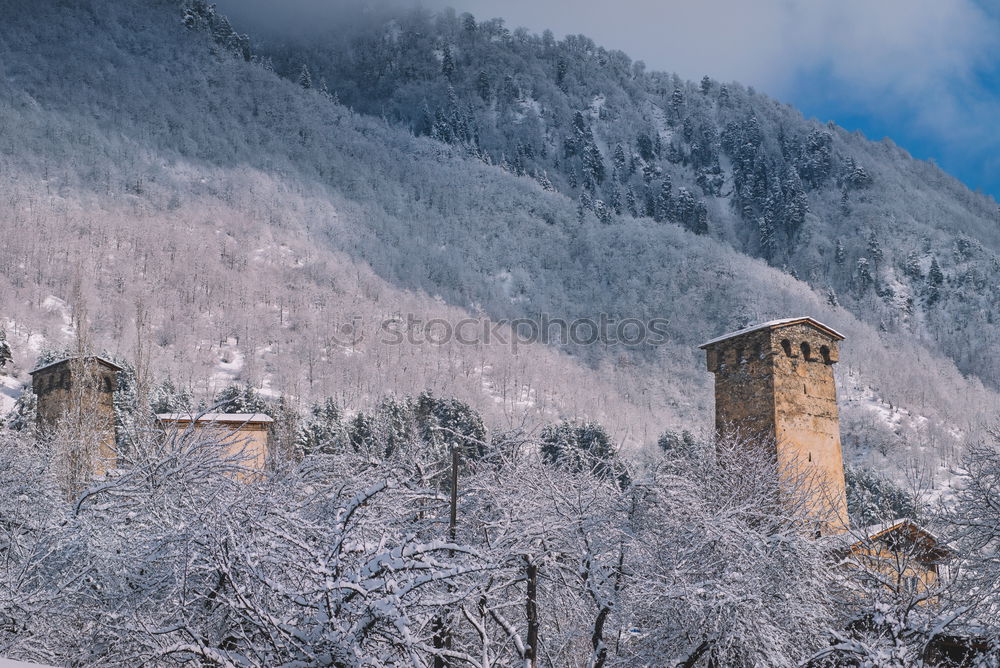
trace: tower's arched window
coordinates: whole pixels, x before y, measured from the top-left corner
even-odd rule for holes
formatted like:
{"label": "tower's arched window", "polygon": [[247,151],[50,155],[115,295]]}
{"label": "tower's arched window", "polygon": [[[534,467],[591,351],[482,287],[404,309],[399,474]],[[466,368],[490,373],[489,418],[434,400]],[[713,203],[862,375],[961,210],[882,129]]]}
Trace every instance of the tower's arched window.
{"label": "tower's arched window", "polygon": [[811,360],[811,348],[808,342],[803,342],[800,344],[800,348],[802,355],[803,359],[807,360],[807,361]]}
{"label": "tower's arched window", "polygon": [[758,342],[754,347],[753,351],[754,359],[757,360],[761,359],[761,346]]}
{"label": "tower's arched window", "polygon": [[791,342],[787,339],[781,341],[781,345],[785,355],[791,357],[792,355]]}
{"label": "tower's arched window", "polygon": [[831,363],[830,350],[828,346],[821,346],[820,351],[824,363],[829,364]]}
{"label": "tower's arched window", "polygon": [[735,350],[735,364],[737,365],[741,364],[744,360],[744,349],[741,347],[737,347]]}

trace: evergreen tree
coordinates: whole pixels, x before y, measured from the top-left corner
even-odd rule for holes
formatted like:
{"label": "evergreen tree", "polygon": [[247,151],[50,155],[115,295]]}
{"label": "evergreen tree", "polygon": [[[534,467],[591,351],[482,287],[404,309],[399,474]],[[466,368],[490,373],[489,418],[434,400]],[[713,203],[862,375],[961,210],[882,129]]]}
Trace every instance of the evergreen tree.
{"label": "evergreen tree", "polygon": [[607,475],[612,471],[614,451],[608,434],[600,424],[593,422],[584,422],[580,423],[564,421],[556,425],[550,425],[541,431],[541,451],[544,462],[563,466],[576,471],[588,471],[600,477]]}
{"label": "evergreen tree", "polygon": [[807,197],[797,171],[789,166],[786,170],[786,175],[782,185],[784,204],[782,215],[784,229],[790,239],[794,237],[801,229],[809,210]]}
{"label": "evergreen tree", "polygon": [[654,218],[659,222],[670,220],[672,216],[673,205],[672,186],[671,180],[669,175],[665,175],[661,187],[659,194],[657,194]]}
{"label": "evergreen tree", "polygon": [[935,257],[932,259],[928,274],[928,280],[931,285],[938,286],[942,286],[944,283],[944,275]]}
{"label": "evergreen tree", "polygon": [[307,90],[313,88],[312,78],[308,66],[303,62],[296,82],[303,88]]}
{"label": "evergreen tree", "polygon": [[151,409],[154,414],[169,413],[183,413],[193,411],[193,402],[190,392],[185,388],[177,388],[169,377],[154,388],[150,399]]}
{"label": "evergreen tree", "polygon": [[492,90],[489,77],[485,71],[481,71],[478,76],[477,81],[477,90],[480,97],[485,103],[489,103],[492,97]]}
{"label": "evergreen tree", "polygon": [[634,191],[631,187],[628,187],[626,191],[625,200],[625,207],[629,214],[634,218],[638,218],[639,214],[638,207]]}
{"label": "evergreen tree", "polygon": [[654,161],[653,142],[648,133],[639,133],[637,140],[637,146],[640,157],[648,163]]}
{"label": "evergreen tree", "polygon": [[849,466],[845,466],[845,473],[848,513],[853,526],[863,527],[903,518],[916,519],[916,506],[913,497],[889,479],[873,470]]}
{"label": "evergreen tree", "polygon": [[16,431],[26,431],[34,428],[36,424],[37,408],[37,396],[32,392],[30,388],[25,388],[17,399],[11,412],[6,415],[4,419],[4,428]]}
{"label": "evergreen tree", "polygon": [[12,361],[12,352],[8,341],[6,331],[0,327],[0,369]]}
{"label": "evergreen tree", "polygon": [[884,255],[876,233],[874,230],[870,230],[867,239],[867,253],[873,264],[876,272],[884,257]]}
{"label": "evergreen tree", "polygon": [[445,44],[443,51],[441,70],[444,75],[450,82],[455,71],[455,65],[450,47]]}
{"label": "evergreen tree", "polygon": [[684,95],[682,90],[679,87],[674,89],[672,93],[669,107],[671,112],[671,118],[675,123],[681,119],[681,115],[684,102]]}
{"label": "evergreen tree", "polygon": [[843,266],[846,262],[846,250],[841,239],[839,237],[836,242],[835,253],[834,258],[837,265]]}
{"label": "evergreen tree", "polygon": [[940,300],[942,286],[944,285],[944,275],[935,257],[933,256],[927,277],[927,305],[932,306]]}
{"label": "evergreen tree", "polygon": [[225,388],[216,395],[215,402],[220,412],[229,413],[243,413],[247,414],[260,413],[271,415],[273,411],[271,407],[257,392],[253,387],[247,384],[234,383]]}
{"label": "evergreen tree", "polygon": [[701,79],[700,87],[702,94],[707,95],[711,91],[712,82],[710,78],[706,75]]}
{"label": "evergreen tree", "polygon": [[911,250],[907,255],[903,264],[903,274],[914,279],[922,279],[923,275],[920,263],[920,256],[915,250]]}
{"label": "evergreen tree", "polygon": [[693,435],[687,430],[682,430],[681,434],[671,431],[667,431],[658,438],[657,445],[665,454],[672,456],[692,457],[697,455],[700,449],[699,445]]}
{"label": "evergreen tree", "polygon": [[874,283],[874,277],[871,270],[871,266],[869,260],[864,257],[858,259],[856,267],[857,271],[857,284],[861,293],[866,292]]}
{"label": "evergreen tree", "polygon": [[764,258],[769,260],[773,258],[777,245],[776,236],[772,217],[766,214],[758,217],[758,234],[761,253]]}
{"label": "evergreen tree", "polygon": [[627,162],[625,152],[623,146],[619,143],[615,149],[613,159],[613,165],[618,175],[620,182],[623,184],[627,182],[628,175]]}
{"label": "evergreen tree", "polygon": [[341,450],[345,444],[347,437],[346,430],[342,423],[342,413],[332,398],[328,398],[313,405],[298,431],[296,446],[304,455],[323,454],[332,454]]}

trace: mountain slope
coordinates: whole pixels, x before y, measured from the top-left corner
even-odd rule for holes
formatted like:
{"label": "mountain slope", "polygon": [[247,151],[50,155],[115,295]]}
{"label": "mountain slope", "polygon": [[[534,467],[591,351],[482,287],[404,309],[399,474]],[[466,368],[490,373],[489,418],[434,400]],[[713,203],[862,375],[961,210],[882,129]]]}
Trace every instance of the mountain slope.
{"label": "mountain slope", "polygon": [[305,69],[313,86],[324,85],[345,104],[365,113],[386,117],[417,134],[435,137],[516,175],[528,175],[570,197],[610,225],[643,216],[687,226],[792,273],[822,292],[831,292],[854,313],[874,326],[920,339],[993,387],[1000,387],[1000,360],[989,354],[998,342],[995,318],[1000,270],[1000,215],[994,199],[973,193],[930,163],[913,160],[889,141],[875,143],[839,127],[806,120],[795,110],[737,84],[704,80],[698,85],[661,72],[649,72],[620,52],[603,49],[582,35],[559,40],[505,27],[502,20],[479,21],[465,13],[366,9],[290,42],[261,26],[255,49],[288,78],[298,81]]}
{"label": "mountain slope", "polygon": [[[21,373],[32,364],[32,349],[66,340],[62,316],[44,307],[51,294],[75,306],[87,302],[95,343],[132,357],[143,340],[156,370],[208,395],[232,376],[303,401],[330,394],[354,409],[391,392],[415,392],[425,387],[467,399],[497,424],[537,423],[568,415],[605,421],[619,441],[638,446],[652,443],[663,429],[705,429],[711,422],[710,380],[696,345],[711,336],[754,320],[807,312],[849,334],[840,372],[847,443],[860,455],[876,444],[899,469],[910,460],[947,465],[953,444],[978,426],[980,406],[997,407],[996,393],[960,373],[938,345],[891,326],[880,332],[862,308],[860,317],[827,302],[826,293],[739,252],[725,236],[696,234],[681,225],[623,216],[609,224],[579,209],[578,201],[468,155],[467,146],[418,137],[404,129],[350,110],[259,65],[221,51],[211,34],[185,28],[178,4],[164,1],[130,5],[92,0],[66,7],[13,2],[0,33],[0,178],[8,195],[0,202],[2,307]],[[665,318],[666,344],[655,346],[586,345],[552,346],[381,344],[376,335],[385,318],[446,319],[597,318],[603,313],[616,320]],[[343,339],[344,324],[362,329],[363,342]],[[710,221],[728,210],[715,202]],[[44,54],[43,68],[26,54]],[[136,329],[137,311],[149,325]]]}

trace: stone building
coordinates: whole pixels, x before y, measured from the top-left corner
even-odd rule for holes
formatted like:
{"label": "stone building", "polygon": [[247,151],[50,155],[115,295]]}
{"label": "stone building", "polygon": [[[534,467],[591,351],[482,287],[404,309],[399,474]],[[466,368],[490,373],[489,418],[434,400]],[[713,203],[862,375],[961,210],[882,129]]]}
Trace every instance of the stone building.
{"label": "stone building", "polygon": [[771,321],[713,339],[700,346],[706,351],[708,370],[715,374],[716,428],[719,435],[738,431],[742,436],[774,442],[778,467],[783,476],[795,479],[795,493],[804,497],[817,523],[817,530],[824,535],[842,533],[848,528],[846,491],[833,364],[839,360],[839,342],[845,338],[833,329],[807,317]]}
{"label": "stone building", "polygon": [[100,475],[116,465],[116,424],[114,406],[114,394],[118,388],[118,377],[121,367],[102,357],[96,355],[63,359],[37,368],[30,372],[32,379],[32,390],[37,397],[36,419],[41,434],[52,436],[61,428],[78,441],[81,449],[91,444],[97,444],[96,452],[74,454],[74,458],[87,470],[79,473]]}
{"label": "stone building", "polygon": [[[719,436],[738,431],[742,436],[773,444],[782,480],[794,480],[791,503],[815,517],[818,535],[827,541],[836,560],[846,567],[876,575],[879,581],[898,591],[926,592],[939,581],[956,552],[911,520],[903,518],[875,526],[851,529],[848,516],[844,467],[833,365],[839,360],[839,344],[845,338],[835,330],[811,318],[801,317],[767,322],[716,338],[700,346],[706,351],[708,369],[715,374],[716,428]],[[787,488],[778,494],[789,495]]]}
{"label": "stone building", "polygon": [[[269,435],[273,420],[270,416],[263,414],[238,414],[216,413],[193,414],[189,413],[166,413],[157,415],[157,420],[164,429],[185,430],[190,428],[203,433],[206,438],[216,439],[225,449],[225,455],[241,467],[254,470],[264,470],[268,463],[269,451]],[[241,479],[247,476],[240,474]]]}

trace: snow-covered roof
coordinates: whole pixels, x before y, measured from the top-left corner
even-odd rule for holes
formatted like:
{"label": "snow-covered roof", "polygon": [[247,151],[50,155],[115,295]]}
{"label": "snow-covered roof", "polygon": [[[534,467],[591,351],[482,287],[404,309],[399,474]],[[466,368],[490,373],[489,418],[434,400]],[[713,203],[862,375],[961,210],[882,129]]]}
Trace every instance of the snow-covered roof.
{"label": "snow-covered roof", "polygon": [[736,331],[728,333],[712,339],[700,345],[699,348],[703,349],[709,346],[729,339],[765,329],[776,329],[797,324],[807,324],[829,335],[837,340],[844,340],[846,337],[832,328],[808,316],[801,316],[792,318],[778,319],[755,325]]}
{"label": "snow-covered roof", "polygon": [[[95,360],[117,371],[123,371],[122,367],[102,356],[85,356],[84,359]],[[32,375],[48,368],[68,362],[77,358],[73,357],[69,357],[54,361],[36,368],[28,373]]]}
{"label": "snow-covered roof", "polygon": [[156,416],[160,422],[182,422],[211,423],[233,423],[244,424],[271,423],[275,420],[269,416],[261,413],[205,413],[201,414],[183,413],[163,413]]}
{"label": "snow-covered roof", "polygon": [[947,551],[954,551],[954,547],[942,541],[934,534],[911,519],[907,518],[898,518],[893,520],[853,530],[833,537],[841,546],[850,548],[880,537],[892,531],[908,527],[913,531],[929,539],[940,549]]}

